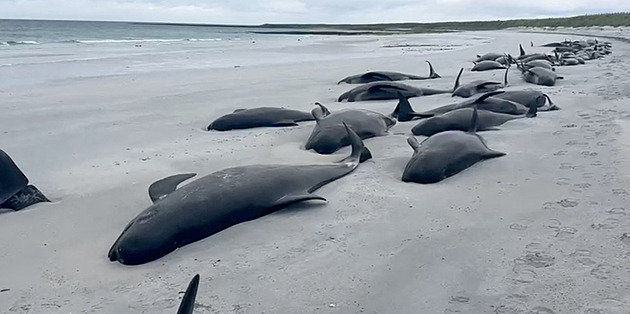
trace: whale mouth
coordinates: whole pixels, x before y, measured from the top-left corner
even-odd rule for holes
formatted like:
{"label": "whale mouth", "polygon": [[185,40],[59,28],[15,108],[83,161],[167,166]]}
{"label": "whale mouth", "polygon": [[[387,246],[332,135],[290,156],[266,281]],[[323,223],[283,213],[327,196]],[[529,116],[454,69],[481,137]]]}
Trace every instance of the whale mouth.
{"label": "whale mouth", "polygon": [[117,241],[110,249],[108,253],[108,257],[110,261],[118,261],[119,259],[117,247]]}

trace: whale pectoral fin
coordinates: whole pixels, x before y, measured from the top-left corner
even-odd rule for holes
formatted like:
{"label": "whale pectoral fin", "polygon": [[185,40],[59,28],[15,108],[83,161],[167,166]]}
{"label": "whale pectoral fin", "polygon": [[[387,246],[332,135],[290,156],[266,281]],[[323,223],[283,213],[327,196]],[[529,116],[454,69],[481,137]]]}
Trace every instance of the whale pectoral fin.
{"label": "whale pectoral fin", "polygon": [[199,282],[199,274],[196,274],[190,282],[186,290],[178,309],[177,314],[192,314],[194,309],[194,305],[198,288]]}
{"label": "whale pectoral fin", "polygon": [[193,177],[197,174],[195,173],[188,173],[184,174],[179,174],[167,177],[157,181],[153,183],[149,186],[149,193],[150,199],[154,202],[162,198],[176,190],[177,187],[180,183]]}
{"label": "whale pectoral fin", "polygon": [[292,195],[286,195],[276,201],[272,206],[275,207],[284,207],[298,202],[310,200],[317,200],[328,201],[323,197],[318,195],[307,193],[308,194]]}
{"label": "whale pectoral fin", "polygon": [[281,121],[277,121],[271,124],[270,126],[282,127],[287,126],[297,126],[298,124],[293,120],[279,120]]}
{"label": "whale pectoral fin", "polygon": [[415,137],[415,136],[411,135],[413,136],[409,136],[407,140],[408,143],[412,148],[416,152],[420,150],[420,144]]}

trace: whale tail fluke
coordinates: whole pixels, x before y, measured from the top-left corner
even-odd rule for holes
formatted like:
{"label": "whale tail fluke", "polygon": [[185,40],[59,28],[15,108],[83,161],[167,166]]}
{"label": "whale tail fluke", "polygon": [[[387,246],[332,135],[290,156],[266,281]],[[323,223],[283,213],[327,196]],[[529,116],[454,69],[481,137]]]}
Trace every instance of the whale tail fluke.
{"label": "whale tail fluke", "polygon": [[353,167],[355,167],[360,163],[372,158],[371,152],[368,149],[364,144],[360,137],[344,122],[343,123],[351,143],[352,150],[350,155],[339,162],[348,162],[353,164]]}
{"label": "whale tail fluke", "polygon": [[538,102],[541,97],[542,97],[544,101],[544,96],[538,96],[535,101],[529,105],[529,108],[527,114],[526,112],[526,117],[531,118],[535,117],[537,116],[538,106]]}
{"label": "whale tail fluke", "polygon": [[13,195],[7,200],[4,203],[0,204],[0,208],[7,208],[12,209],[16,211],[20,210],[32,205],[43,202],[50,202],[50,200],[40,191],[33,185],[28,185],[23,188]]}
{"label": "whale tail fluke", "polygon": [[424,60],[428,63],[429,67],[429,78],[433,79],[436,78],[441,78],[441,76],[435,72],[435,71],[431,63],[427,60]]}

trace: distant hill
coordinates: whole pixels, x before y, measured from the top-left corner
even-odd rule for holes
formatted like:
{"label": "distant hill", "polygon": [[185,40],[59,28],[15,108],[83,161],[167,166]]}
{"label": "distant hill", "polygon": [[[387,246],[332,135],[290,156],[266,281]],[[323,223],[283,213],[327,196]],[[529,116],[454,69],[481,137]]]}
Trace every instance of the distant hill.
{"label": "distant hill", "polygon": [[326,30],[366,31],[392,33],[413,33],[440,32],[460,30],[493,30],[517,27],[577,27],[600,26],[630,26],[630,12],[615,13],[585,15],[563,18],[526,19],[484,21],[458,22],[418,23],[395,23],[373,24],[265,24],[258,26],[259,28],[272,29],[293,29]]}

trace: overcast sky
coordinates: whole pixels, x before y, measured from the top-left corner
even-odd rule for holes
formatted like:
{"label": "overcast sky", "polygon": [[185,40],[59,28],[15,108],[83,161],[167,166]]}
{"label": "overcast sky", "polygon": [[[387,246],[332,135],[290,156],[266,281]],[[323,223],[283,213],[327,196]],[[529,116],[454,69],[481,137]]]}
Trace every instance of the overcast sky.
{"label": "overcast sky", "polygon": [[454,21],[569,16],[596,13],[630,11],[630,0],[265,0],[77,0],[0,0],[0,18],[49,19],[137,21],[203,23],[218,24],[306,23],[365,23]]}

